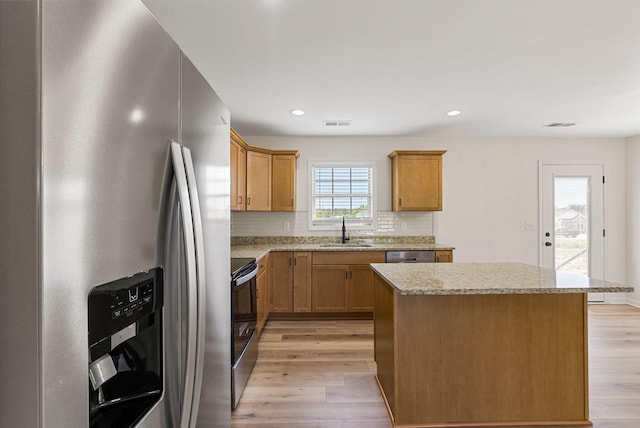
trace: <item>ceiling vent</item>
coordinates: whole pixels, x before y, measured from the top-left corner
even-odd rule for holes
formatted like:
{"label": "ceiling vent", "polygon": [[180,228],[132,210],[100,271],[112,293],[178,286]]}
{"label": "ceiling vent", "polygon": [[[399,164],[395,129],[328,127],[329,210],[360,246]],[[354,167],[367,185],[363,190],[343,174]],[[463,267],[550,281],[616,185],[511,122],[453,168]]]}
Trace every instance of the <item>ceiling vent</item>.
{"label": "ceiling vent", "polygon": [[326,120],[323,122],[325,127],[347,127],[351,125],[351,120]]}
{"label": "ceiling vent", "polygon": [[576,125],[576,123],[564,122],[553,122],[543,126],[546,127],[550,127],[554,128],[567,127],[571,127]]}

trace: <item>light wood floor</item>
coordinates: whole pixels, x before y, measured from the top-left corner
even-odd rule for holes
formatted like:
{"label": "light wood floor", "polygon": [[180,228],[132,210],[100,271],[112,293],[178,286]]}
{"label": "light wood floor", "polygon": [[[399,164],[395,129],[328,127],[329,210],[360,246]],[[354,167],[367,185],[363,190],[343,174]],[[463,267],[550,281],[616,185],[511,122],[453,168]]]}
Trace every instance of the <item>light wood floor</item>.
{"label": "light wood floor", "polygon": [[[296,428],[390,428],[391,425],[374,379],[375,365],[373,358],[373,323],[369,321],[269,321],[260,342],[259,358],[237,409],[233,412],[232,426],[236,428]],[[640,309],[622,305],[590,305],[589,312],[590,416],[596,428],[640,428]]]}

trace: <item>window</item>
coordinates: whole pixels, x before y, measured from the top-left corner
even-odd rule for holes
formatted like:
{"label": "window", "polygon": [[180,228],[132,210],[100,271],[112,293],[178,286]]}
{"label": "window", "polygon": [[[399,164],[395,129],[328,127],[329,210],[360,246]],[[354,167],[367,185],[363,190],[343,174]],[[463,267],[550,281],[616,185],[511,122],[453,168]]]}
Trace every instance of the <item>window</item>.
{"label": "window", "polygon": [[337,230],[341,228],[343,216],[348,229],[375,229],[374,218],[374,162],[360,163],[310,162],[310,216],[309,229]]}

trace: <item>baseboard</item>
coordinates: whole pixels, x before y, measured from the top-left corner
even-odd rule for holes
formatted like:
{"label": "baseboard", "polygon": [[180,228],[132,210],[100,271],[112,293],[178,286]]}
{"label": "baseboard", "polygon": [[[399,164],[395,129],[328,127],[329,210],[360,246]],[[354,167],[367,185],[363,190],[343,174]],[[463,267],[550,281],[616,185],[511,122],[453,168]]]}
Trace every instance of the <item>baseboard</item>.
{"label": "baseboard", "polygon": [[628,297],[627,296],[625,303],[632,306],[640,308],[640,300],[636,298]]}
{"label": "baseboard", "polygon": [[627,300],[626,293],[606,293],[605,295],[605,299],[604,303],[609,304],[626,304]]}

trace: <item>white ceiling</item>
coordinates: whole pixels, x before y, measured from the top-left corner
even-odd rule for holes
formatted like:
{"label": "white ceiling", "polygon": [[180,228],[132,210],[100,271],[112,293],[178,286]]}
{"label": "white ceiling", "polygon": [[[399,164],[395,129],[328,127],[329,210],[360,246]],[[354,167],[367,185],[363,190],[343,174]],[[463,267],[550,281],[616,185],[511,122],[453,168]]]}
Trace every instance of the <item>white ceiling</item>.
{"label": "white ceiling", "polygon": [[[640,0],[230,0],[143,0],[213,86],[231,110],[232,126],[244,135],[382,135],[411,136],[601,137],[627,137],[640,134]],[[323,120],[353,120],[350,127],[324,128]],[[543,127],[550,122],[576,122],[575,127],[559,128]],[[299,106],[307,112],[303,117],[293,117],[288,111]],[[448,117],[445,113],[452,109],[463,110],[459,117]]]}

